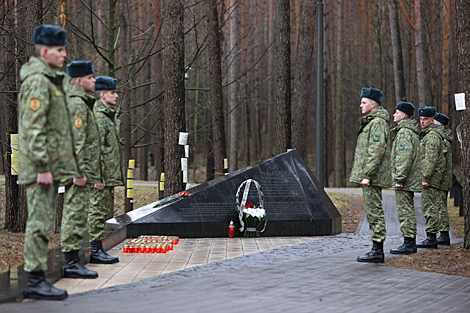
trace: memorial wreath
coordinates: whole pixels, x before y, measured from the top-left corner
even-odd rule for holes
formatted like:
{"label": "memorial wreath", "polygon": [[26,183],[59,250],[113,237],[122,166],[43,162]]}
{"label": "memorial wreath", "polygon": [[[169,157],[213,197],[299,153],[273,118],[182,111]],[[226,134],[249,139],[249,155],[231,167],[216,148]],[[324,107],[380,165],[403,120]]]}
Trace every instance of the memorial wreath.
{"label": "memorial wreath", "polygon": [[[263,201],[264,197],[262,189],[258,182],[252,179],[248,179],[242,183],[239,187],[237,191],[236,198],[237,210],[241,227],[239,228],[240,232],[243,232],[245,237],[251,237],[249,238],[259,237],[259,233],[264,231],[266,227],[267,221],[266,217],[266,213],[263,207]],[[251,202],[247,201],[250,188],[252,182],[254,185],[258,193],[259,203],[258,205],[254,204]],[[264,226],[262,230],[258,230],[258,229],[264,221]],[[241,200],[240,199],[240,194],[244,186],[243,193]]]}

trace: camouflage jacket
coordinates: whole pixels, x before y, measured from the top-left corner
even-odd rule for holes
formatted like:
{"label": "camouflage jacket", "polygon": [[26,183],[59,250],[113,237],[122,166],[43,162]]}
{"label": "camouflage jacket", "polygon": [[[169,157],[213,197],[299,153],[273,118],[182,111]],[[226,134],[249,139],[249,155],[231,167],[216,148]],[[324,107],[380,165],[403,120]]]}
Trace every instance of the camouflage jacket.
{"label": "camouflage jacket", "polygon": [[31,57],[28,63],[23,65],[20,72],[20,78],[22,83],[19,95],[19,150],[18,154],[19,184],[27,184],[36,182],[38,173],[51,171],[54,181],[66,181],[83,176],[79,169],[73,147],[73,139],[65,95],[62,87],[64,79],[68,79],[67,75],[60,71],[52,69],[39,58]]}
{"label": "camouflage jacket", "polygon": [[120,119],[114,107],[108,108],[100,101],[96,101],[93,110],[100,134],[101,156],[101,166],[103,178],[107,186],[123,186],[124,182],[122,169],[123,167],[122,155],[120,150],[119,137]]}
{"label": "camouflage jacket", "polygon": [[446,165],[444,150],[444,143],[438,129],[440,125],[432,124],[420,132],[420,137],[421,141],[420,146],[423,182],[428,183],[431,187],[440,188],[440,184],[442,180]]}
{"label": "camouflage jacket", "polygon": [[85,93],[81,88],[74,84],[69,84],[67,92],[67,102],[74,139],[75,149],[80,170],[88,178],[88,183],[93,184],[102,182],[100,152],[100,139],[98,127],[95,121],[93,111],[93,107],[95,102],[95,98]]}
{"label": "camouflage jacket", "polygon": [[421,192],[422,187],[421,163],[419,134],[420,130],[419,123],[414,119],[405,119],[391,131],[396,134],[393,140],[391,153],[393,189],[395,184],[399,184],[403,186],[400,190],[416,192]]}
{"label": "camouflage jacket", "polygon": [[364,179],[369,179],[372,186],[390,188],[391,183],[390,158],[390,142],[389,119],[389,114],[381,105],[373,112],[360,118],[360,125],[354,158],[354,162],[350,179],[351,182],[360,183]]}
{"label": "camouflage jacket", "polygon": [[451,129],[446,129],[442,126],[438,125],[439,127],[435,130],[441,135],[443,142],[443,152],[445,160],[445,167],[443,172],[443,176],[439,188],[440,190],[449,191],[452,189],[452,149],[451,144],[453,140],[453,135]]}

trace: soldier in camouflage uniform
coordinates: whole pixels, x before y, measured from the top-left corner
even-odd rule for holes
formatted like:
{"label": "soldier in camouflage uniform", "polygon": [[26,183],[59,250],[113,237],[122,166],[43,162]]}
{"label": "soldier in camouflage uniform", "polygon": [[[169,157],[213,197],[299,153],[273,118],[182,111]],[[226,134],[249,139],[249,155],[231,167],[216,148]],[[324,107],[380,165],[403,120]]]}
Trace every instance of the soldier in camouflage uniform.
{"label": "soldier in camouflage uniform", "polygon": [[62,66],[65,59],[66,32],[61,27],[50,25],[40,25],[34,29],[33,41],[35,45],[36,55],[30,58],[29,62],[23,65],[20,72],[20,76],[22,83],[19,95],[19,150],[18,155],[19,177],[19,183],[26,185],[28,212],[24,245],[25,271],[29,273],[28,284],[25,297],[38,299],[59,300],[65,299],[68,295],[66,291],[57,289],[47,281],[45,275],[48,247],[48,234],[54,223],[57,192],[60,181],[72,181],[78,185],[86,184],[86,178],[80,173],[73,147],[73,140],[64,90],[63,83],[67,76],[59,70]]}
{"label": "soldier in camouflage uniform", "polygon": [[452,151],[451,144],[453,140],[453,135],[451,129],[445,129],[445,125],[447,125],[449,121],[449,117],[441,113],[436,113],[434,117],[434,123],[439,126],[436,130],[441,136],[443,140],[443,147],[446,165],[440,185],[438,189],[439,194],[438,201],[439,231],[440,235],[437,239],[438,245],[450,245],[450,238],[449,236],[450,226],[447,207],[447,196],[452,187]]}
{"label": "soldier in camouflage uniform", "polygon": [[64,205],[61,232],[61,243],[66,261],[64,269],[64,277],[71,278],[97,278],[99,273],[88,269],[81,264],[78,255],[86,228],[91,189],[93,184],[102,183],[100,160],[100,143],[99,132],[94,118],[93,109],[95,98],[86,92],[94,92],[94,71],[91,61],[76,61],[67,65],[67,73],[71,77],[70,84],[67,90],[67,105],[69,110],[76,154],[80,171],[86,175],[88,183],[84,186],[67,186],[64,199]]}
{"label": "soldier in camouflage uniform", "polygon": [[89,230],[92,252],[90,258],[90,263],[112,264],[120,261],[117,257],[112,257],[103,250],[102,242],[105,232],[105,225],[113,198],[114,186],[123,186],[124,182],[122,168],[123,163],[119,143],[119,133],[120,121],[119,114],[116,109],[116,105],[118,96],[116,92],[117,86],[117,80],[106,76],[101,76],[96,78],[95,87],[95,95],[97,99],[94,105],[94,113],[100,134],[101,156],[101,167],[105,187],[101,190],[93,188],[90,200],[89,221]]}
{"label": "soldier in camouflage uniform", "polygon": [[380,105],[383,94],[380,90],[372,88],[363,88],[361,95],[361,110],[364,115],[360,120],[360,126],[350,181],[361,184],[363,189],[364,204],[364,208],[372,235],[373,247],[371,251],[364,255],[357,258],[358,262],[384,262],[383,242],[385,241],[386,234],[384,214],[382,203],[382,188],[389,188],[391,184],[390,162],[389,117],[389,113]]}
{"label": "soldier in camouflage uniform", "polygon": [[420,140],[421,138],[420,148],[422,168],[422,201],[423,213],[426,219],[426,232],[427,236],[425,240],[416,246],[419,248],[437,248],[438,246],[436,238],[436,234],[439,230],[439,210],[438,201],[435,200],[439,190],[446,164],[444,153],[444,143],[442,137],[438,131],[439,126],[433,123],[436,111],[436,107],[419,107],[418,113],[422,130],[420,133]]}
{"label": "soldier in camouflage uniform", "polygon": [[412,118],[415,108],[412,103],[404,102],[398,102],[393,118],[393,121],[399,124],[391,131],[396,134],[393,139],[391,152],[392,170],[392,177],[395,191],[397,212],[400,223],[401,232],[404,238],[404,244],[396,249],[391,249],[389,253],[396,254],[412,254],[417,252],[416,244],[417,224],[414,203],[414,192],[421,192],[421,188],[422,176],[421,178],[420,145],[419,136],[420,128],[418,122]]}

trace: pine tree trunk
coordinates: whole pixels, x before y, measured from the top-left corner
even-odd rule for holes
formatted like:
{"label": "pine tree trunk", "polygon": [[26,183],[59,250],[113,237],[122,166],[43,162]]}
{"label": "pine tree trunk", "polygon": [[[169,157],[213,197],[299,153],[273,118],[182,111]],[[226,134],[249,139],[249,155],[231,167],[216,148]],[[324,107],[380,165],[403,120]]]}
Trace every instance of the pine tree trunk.
{"label": "pine tree trunk", "polygon": [[421,0],[415,0],[415,4],[414,8],[415,12],[415,20],[416,18],[415,26],[416,30],[415,35],[416,57],[417,74],[419,106],[426,106],[425,73],[424,63],[425,65],[424,54],[423,40],[422,35],[423,31],[422,27],[423,27],[421,12]]}
{"label": "pine tree trunk", "polygon": [[165,130],[164,134],[165,148],[164,167],[165,165],[165,197],[172,195],[184,189],[182,181],[181,163],[180,159],[184,156],[184,151],[182,146],[178,145],[179,139],[179,133],[185,131],[185,122],[184,118],[185,102],[184,71],[184,8],[182,0],[163,0],[163,22],[164,50],[164,83],[165,97],[164,104]]}
{"label": "pine tree trunk", "polygon": [[266,158],[269,158],[273,156],[275,146],[274,141],[275,137],[274,133],[275,129],[275,123],[274,123],[276,115],[275,98],[276,100],[275,81],[275,77],[272,72],[272,70],[275,66],[275,46],[271,44],[275,41],[274,5],[274,1],[268,1],[268,12],[269,17],[268,34],[268,40],[270,47],[268,51],[268,67],[269,71],[268,88],[268,116],[267,127],[266,154]]}
{"label": "pine tree trunk", "polygon": [[238,153],[239,147],[238,143],[239,133],[240,109],[239,105],[240,99],[239,95],[240,91],[240,82],[237,80],[240,72],[240,56],[238,55],[240,48],[240,6],[238,0],[230,0],[229,6],[233,8],[229,25],[230,36],[229,45],[229,52],[228,62],[229,66],[228,73],[228,79],[230,84],[228,88],[229,110],[230,130],[229,135],[230,133],[229,164],[229,171],[232,172],[238,169]]}
{"label": "pine tree trunk", "polygon": [[[469,36],[470,32],[470,2],[466,0],[456,0],[457,24],[458,69],[459,87],[459,91],[465,94],[465,100],[467,107],[470,102],[470,40]],[[464,232],[464,249],[470,249],[470,111],[467,109],[460,112],[461,120],[460,124],[462,139],[462,182],[463,192],[464,214],[465,227]]]}
{"label": "pine tree trunk", "polygon": [[224,175],[224,160],[226,155],[225,132],[225,127],[223,109],[222,78],[221,67],[221,61],[219,29],[217,10],[217,0],[205,0],[205,6],[207,26],[208,47],[209,61],[210,89],[211,91],[210,96],[212,119],[213,148],[214,152],[214,164],[215,178]]}
{"label": "pine tree trunk", "polygon": [[395,99],[396,103],[406,100],[406,95],[405,82],[403,68],[403,60],[401,39],[399,17],[397,5],[397,0],[388,0],[389,15],[392,47],[393,65],[394,72],[395,94]]}
{"label": "pine tree trunk", "polygon": [[124,198],[125,207],[124,209],[125,213],[129,212],[133,210],[133,205],[132,198],[127,198],[127,170],[129,165],[129,161],[132,157],[131,128],[130,91],[129,54],[128,30],[127,1],[125,0],[120,0],[120,31],[121,53],[122,74],[120,83],[123,87],[122,104],[122,115],[121,119],[122,123],[122,133],[124,146],[123,159],[123,165],[125,181]]}
{"label": "pine tree trunk", "polygon": [[338,25],[336,43],[336,56],[335,60],[336,64],[336,90],[334,120],[334,139],[335,152],[334,165],[334,179],[336,187],[345,187],[344,151],[343,115],[343,96],[344,92],[343,83],[343,65],[344,61],[343,48],[343,20],[344,4],[343,0],[338,0],[337,4],[338,6],[338,13],[337,17]]}
{"label": "pine tree trunk", "polygon": [[296,66],[294,80],[294,88],[292,98],[292,147],[297,149],[302,159],[306,162],[307,160],[306,148],[307,130],[307,106],[310,100],[312,68],[312,60],[314,45],[314,29],[315,22],[316,6],[313,1],[305,0],[300,1],[300,13],[299,38],[297,46]]}
{"label": "pine tree trunk", "polygon": [[276,33],[275,37],[276,55],[276,106],[277,110],[276,115],[276,153],[281,154],[291,147],[291,60],[290,31],[290,4],[289,0],[275,0],[275,21]]}

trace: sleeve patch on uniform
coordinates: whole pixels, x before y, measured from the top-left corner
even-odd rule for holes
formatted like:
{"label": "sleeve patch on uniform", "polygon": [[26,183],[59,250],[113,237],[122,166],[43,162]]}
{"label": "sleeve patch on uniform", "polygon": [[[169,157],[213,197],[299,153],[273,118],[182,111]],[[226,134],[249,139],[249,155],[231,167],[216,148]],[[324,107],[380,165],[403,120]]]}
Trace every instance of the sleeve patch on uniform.
{"label": "sleeve patch on uniform", "polygon": [[56,92],[55,90],[55,96],[60,96],[63,94],[61,92],[57,90]]}
{"label": "sleeve patch on uniform", "polygon": [[428,149],[429,148],[430,149],[434,149],[435,145],[434,143],[429,143]]}
{"label": "sleeve patch on uniform", "polygon": [[404,150],[404,144],[400,143],[398,146],[398,150]]}
{"label": "sleeve patch on uniform", "polygon": [[78,117],[77,118],[76,116],[75,121],[74,123],[77,128],[81,128],[82,126],[82,118]]}
{"label": "sleeve patch on uniform", "polygon": [[40,100],[37,98],[32,98],[30,101],[30,106],[33,111],[35,111],[39,109],[40,107]]}
{"label": "sleeve patch on uniform", "polygon": [[380,140],[380,135],[376,134],[374,134],[373,137],[373,141],[375,142],[379,142]]}

